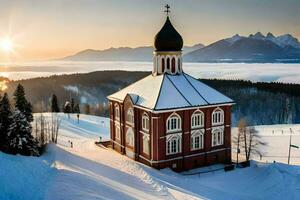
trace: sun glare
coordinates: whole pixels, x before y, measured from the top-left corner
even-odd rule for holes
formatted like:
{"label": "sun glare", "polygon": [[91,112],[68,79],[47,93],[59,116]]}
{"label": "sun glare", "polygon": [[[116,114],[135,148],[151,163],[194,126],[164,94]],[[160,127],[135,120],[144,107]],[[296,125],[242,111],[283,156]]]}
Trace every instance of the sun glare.
{"label": "sun glare", "polygon": [[12,52],[13,48],[13,44],[11,39],[7,38],[6,38],[2,40],[0,45],[1,45],[2,52],[3,51],[7,53]]}

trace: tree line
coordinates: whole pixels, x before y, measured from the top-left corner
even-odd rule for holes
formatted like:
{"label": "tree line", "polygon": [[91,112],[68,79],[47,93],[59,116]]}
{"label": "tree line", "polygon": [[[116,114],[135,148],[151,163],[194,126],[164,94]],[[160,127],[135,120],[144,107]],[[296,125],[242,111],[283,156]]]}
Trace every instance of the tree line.
{"label": "tree line", "polygon": [[279,83],[273,82],[268,83],[262,82],[255,82],[240,80],[230,80],[208,79],[201,79],[201,81],[213,87],[234,100],[236,104],[233,106],[232,113],[232,122],[236,127],[238,124],[238,120],[245,117],[249,125],[276,124],[296,123],[300,123],[300,84]]}

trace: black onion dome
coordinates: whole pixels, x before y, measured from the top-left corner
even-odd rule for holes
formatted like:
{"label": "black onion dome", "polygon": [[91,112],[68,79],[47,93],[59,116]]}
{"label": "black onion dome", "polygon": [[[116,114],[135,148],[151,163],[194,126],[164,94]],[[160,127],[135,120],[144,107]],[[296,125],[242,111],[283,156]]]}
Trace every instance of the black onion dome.
{"label": "black onion dome", "polygon": [[181,36],[176,30],[173,26],[169,19],[169,17],[167,17],[167,19],[164,25],[160,31],[159,31],[155,37],[154,42],[154,47],[156,51],[181,51],[181,50],[183,46],[183,40]]}

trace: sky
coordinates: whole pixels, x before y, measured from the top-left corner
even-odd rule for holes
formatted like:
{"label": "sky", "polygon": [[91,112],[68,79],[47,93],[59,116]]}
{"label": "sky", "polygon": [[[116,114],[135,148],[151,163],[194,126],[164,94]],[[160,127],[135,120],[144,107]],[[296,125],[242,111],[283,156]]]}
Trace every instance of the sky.
{"label": "sky", "polygon": [[185,45],[192,45],[199,43],[207,45],[218,40],[231,36],[237,33],[241,35],[248,35],[259,31],[265,34],[270,31],[275,35],[289,33],[300,39],[300,0],[172,0],[25,0],[0,0],[0,45],[5,41],[9,40],[9,51],[0,50],[0,60],[40,60],[58,58],[73,54],[84,49],[102,49],[127,46],[132,47],[152,45],[154,37],[165,21],[164,5],[168,3],[171,7],[170,17],[173,24],[183,37]]}

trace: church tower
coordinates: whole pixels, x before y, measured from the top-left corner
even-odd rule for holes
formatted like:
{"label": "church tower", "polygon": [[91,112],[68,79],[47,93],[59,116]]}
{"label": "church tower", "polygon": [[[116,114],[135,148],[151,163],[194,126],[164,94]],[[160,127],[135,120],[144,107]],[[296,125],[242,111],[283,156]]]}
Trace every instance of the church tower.
{"label": "church tower", "polygon": [[167,17],[166,21],[164,25],[155,37],[154,42],[154,46],[153,67],[153,71],[152,73],[154,76],[159,75],[166,73],[172,75],[182,74],[182,54],[183,40],[180,34],[176,30],[173,26],[169,18],[169,5],[165,5],[166,9]]}

